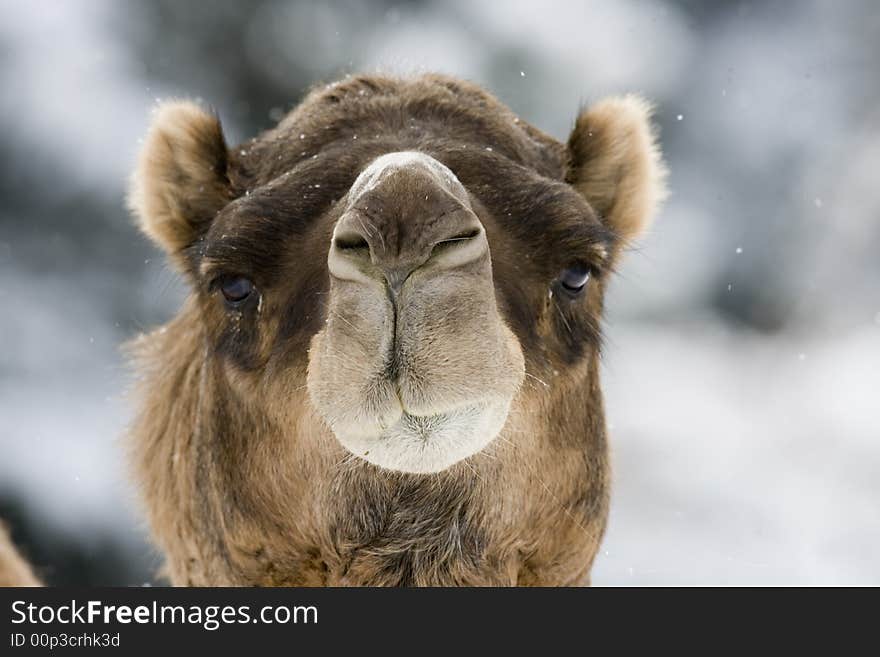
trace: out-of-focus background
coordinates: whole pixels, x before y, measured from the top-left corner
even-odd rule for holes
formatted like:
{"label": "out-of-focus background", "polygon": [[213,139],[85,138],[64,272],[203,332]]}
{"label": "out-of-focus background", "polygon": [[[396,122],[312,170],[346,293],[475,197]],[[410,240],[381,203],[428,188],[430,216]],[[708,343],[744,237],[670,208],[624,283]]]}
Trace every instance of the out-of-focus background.
{"label": "out-of-focus background", "polygon": [[609,530],[594,571],[594,584],[880,584],[880,53],[880,10],[875,2],[700,2],[689,0],[320,2],[316,1],[114,2],[109,0],[0,2],[0,290],[0,514],[52,584],[141,584],[155,581],[157,558],[148,546],[142,513],[127,477],[121,433],[132,410],[123,395],[129,377],[119,343],[171,317],[186,292],[159,255],[133,228],[122,201],[127,175],[157,98],[195,96],[218,108],[232,143],[272,125],[311,85],[353,72],[441,70],[482,83],[527,120],[563,140],[580,106],[608,94],[638,90],[656,102],[673,195],[647,237],[627,258],[611,291],[604,374],[614,451],[615,485]]}

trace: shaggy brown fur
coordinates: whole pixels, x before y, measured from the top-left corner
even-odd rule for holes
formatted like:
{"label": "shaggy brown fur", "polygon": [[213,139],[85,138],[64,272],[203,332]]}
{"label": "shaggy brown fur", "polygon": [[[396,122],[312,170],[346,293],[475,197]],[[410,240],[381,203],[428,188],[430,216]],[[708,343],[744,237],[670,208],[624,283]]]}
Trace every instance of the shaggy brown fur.
{"label": "shaggy brown fur", "polygon": [[[275,128],[240,146],[226,148],[217,118],[189,103],[171,103],[160,109],[144,147],[129,200],[145,232],[168,252],[194,290],[176,320],[134,343],[141,375],[141,407],[131,435],[134,461],[155,537],[165,554],[170,581],[183,585],[585,585],[604,530],[608,508],[609,467],[598,363],[602,301],[609,274],[623,245],[641,231],[663,194],[663,170],[644,101],[631,97],[605,101],[581,115],[566,147],[517,118],[492,96],[467,82],[433,75],[410,79],[358,76],[314,91]],[[458,308],[439,292],[449,310],[434,322],[426,305],[405,337],[415,344],[434,344],[437,361],[417,366],[417,353],[402,372],[429,374],[460,352],[467,355],[454,372],[438,375],[426,393],[455,379],[479,383],[467,396],[500,386],[512,401],[504,429],[484,450],[441,471],[425,474],[387,470],[347,452],[333,434],[334,405],[367,403],[342,380],[320,388],[333,374],[332,354],[340,353],[339,368],[374,357],[381,320],[348,313],[346,331],[330,310],[343,293],[328,271],[328,248],[356,177],[379,155],[403,151],[423,153],[449,168],[467,193],[452,205],[483,227],[492,259],[442,280],[477,281],[487,290]],[[428,187],[425,207],[402,211],[405,193],[385,193],[375,211],[400,225],[415,212],[435,212],[451,198],[439,187]],[[253,280],[256,292],[239,307],[226,304],[217,287],[238,274]],[[572,295],[561,286],[559,274],[576,263],[593,273],[583,294]],[[473,333],[499,336],[500,374],[481,379],[496,363]],[[408,302],[398,301],[381,312],[404,312]],[[321,364],[309,348],[330,354]],[[391,367],[381,377],[404,376]],[[383,304],[364,304],[367,315]]]}

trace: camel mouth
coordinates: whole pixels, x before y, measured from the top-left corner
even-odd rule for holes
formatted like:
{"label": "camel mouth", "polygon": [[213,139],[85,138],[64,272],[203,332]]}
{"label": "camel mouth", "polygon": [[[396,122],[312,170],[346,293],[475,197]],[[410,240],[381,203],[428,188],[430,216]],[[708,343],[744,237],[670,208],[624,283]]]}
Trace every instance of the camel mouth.
{"label": "camel mouth", "polygon": [[483,450],[500,434],[509,413],[510,402],[492,401],[462,406],[449,411],[431,415],[415,415],[404,411],[391,426],[370,435],[356,435],[334,427],[334,433],[341,444],[355,456],[385,469],[418,474],[436,473],[442,471]]}
{"label": "camel mouth", "polygon": [[460,427],[461,425],[479,421],[480,415],[485,411],[487,404],[469,404],[446,412],[427,414],[413,412],[405,408],[398,423],[389,429],[399,427],[410,435],[420,437],[428,442],[438,431],[443,431],[445,427],[452,426]]}

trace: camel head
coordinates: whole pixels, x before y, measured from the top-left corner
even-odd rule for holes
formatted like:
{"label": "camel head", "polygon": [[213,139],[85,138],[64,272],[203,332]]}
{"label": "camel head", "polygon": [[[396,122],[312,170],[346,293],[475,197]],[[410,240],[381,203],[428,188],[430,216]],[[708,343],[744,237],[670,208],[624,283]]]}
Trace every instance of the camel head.
{"label": "camel head", "polygon": [[[604,423],[597,369],[604,292],[622,250],[643,231],[663,194],[663,170],[644,102],[634,96],[605,100],[582,112],[566,145],[558,142],[522,121],[489,94],[470,84],[435,75],[405,80],[363,76],[315,90],[273,129],[230,149],[215,115],[188,101],[159,106],[133,178],[130,203],[143,231],[166,252],[193,292],[177,320],[141,342],[146,399],[134,431],[139,471],[159,536],[223,522],[209,543],[169,537],[163,541],[199,560],[223,557],[240,579],[258,567],[246,556],[257,542],[277,575],[281,563],[302,563],[280,536],[287,532],[323,555],[346,551],[333,537],[366,531],[353,491],[387,500],[399,486],[443,488],[485,521],[491,492],[476,481],[496,482],[498,499],[518,500],[532,494],[523,459],[552,478],[605,495],[590,478],[604,481]],[[563,461],[587,452],[601,464],[579,469]]]}

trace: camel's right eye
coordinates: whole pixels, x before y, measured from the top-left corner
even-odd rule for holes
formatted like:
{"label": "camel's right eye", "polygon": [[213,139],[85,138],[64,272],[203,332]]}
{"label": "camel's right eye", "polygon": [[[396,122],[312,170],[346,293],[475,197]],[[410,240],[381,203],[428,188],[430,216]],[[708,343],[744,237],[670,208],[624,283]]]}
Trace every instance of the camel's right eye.
{"label": "camel's right eye", "polygon": [[221,291],[226,301],[232,304],[239,304],[246,300],[251,294],[254,288],[252,281],[242,276],[232,276],[223,280],[220,286]]}
{"label": "camel's right eye", "polygon": [[564,290],[571,295],[575,295],[581,293],[589,280],[591,273],[590,268],[581,264],[577,264],[564,270],[559,277],[559,282]]}

